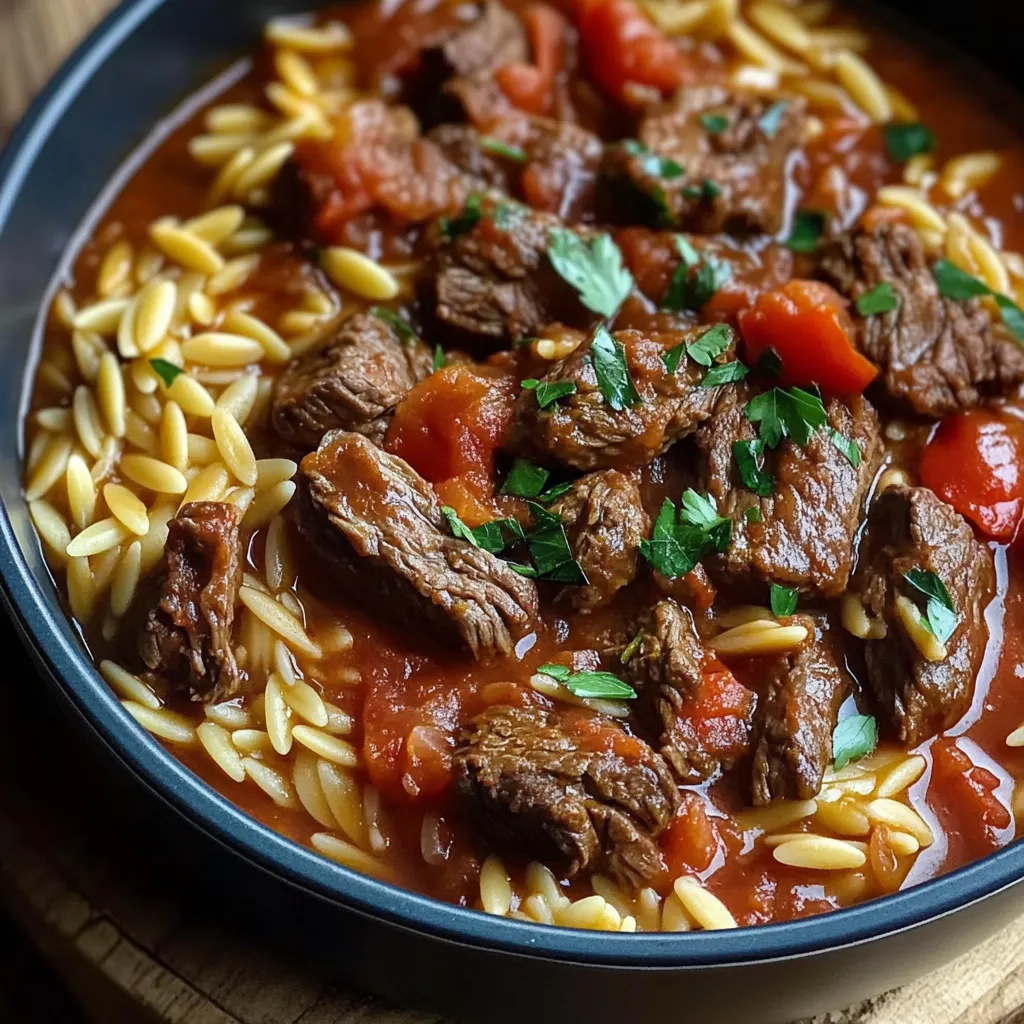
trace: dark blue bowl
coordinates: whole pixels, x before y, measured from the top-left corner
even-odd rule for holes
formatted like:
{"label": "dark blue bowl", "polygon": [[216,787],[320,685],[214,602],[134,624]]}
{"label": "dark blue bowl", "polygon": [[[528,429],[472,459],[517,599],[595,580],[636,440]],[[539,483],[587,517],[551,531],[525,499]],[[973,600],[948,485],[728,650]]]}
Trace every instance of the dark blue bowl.
{"label": "dark blue bowl", "polygon": [[136,166],[144,150],[133,150],[180,101],[252,47],[267,16],[310,6],[307,0],[127,0],[85,42],[32,107],[0,162],[0,346],[7,370],[0,378],[0,431],[9,439],[0,455],[0,581],[5,602],[32,655],[84,733],[92,734],[118,763],[118,773],[161,819],[165,833],[219,878],[228,878],[254,922],[286,934],[292,950],[317,959],[349,982],[401,999],[501,1017],[564,1018],[567,1011],[594,1021],[654,1018],[683,1007],[708,1024],[720,1021],[784,1021],[857,1001],[908,980],[963,952],[1019,913],[1015,885],[1024,875],[1024,846],[1017,844],[940,879],[852,909],[791,923],[716,933],[620,935],[557,929],[498,919],[439,903],[338,867],[260,825],[207,787],[136,725],[102,681],[62,609],[39,549],[21,492],[19,446],[31,365],[39,352],[41,311],[121,174]]}

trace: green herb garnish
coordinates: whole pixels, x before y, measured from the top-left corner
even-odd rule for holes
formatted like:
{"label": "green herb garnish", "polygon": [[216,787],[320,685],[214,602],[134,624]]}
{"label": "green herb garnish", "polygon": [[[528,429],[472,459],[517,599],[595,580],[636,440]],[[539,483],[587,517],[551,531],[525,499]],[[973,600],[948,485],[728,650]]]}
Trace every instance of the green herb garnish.
{"label": "green herb garnish", "polygon": [[624,151],[629,155],[639,160],[642,173],[651,176],[671,180],[681,177],[685,170],[678,162],[671,158],[662,157],[654,153],[641,141],[634,139],[624,140],[621,145]]}
{"label": "green herb garnish", "polygon": [[526,543],[536,570],[537,578],[574,585],[585,585],[589,582],[582,568],[574,558],[560,517],[532,501],[530,507],[536,522],[535,530],[526,535]]}
{"label": "green herb garnish", "polygon": [[718,114],[705,114],[700,117],[701,124],[708,133],[714,135],[721,134],[727,130],[729,126],[729,120],[726,116]]}
{"label": "green herb garnish", "polygon": [[461,234],[467,233],[473,229],[482,217],[482,202],[484,197],[482,193],[472,193],[467,198],[462,212],[454,217],[443,217],[440,222],[441,233],[449,240],[453,240]]}
{"label": "green herb garnish", "polygon": [[877,723],[872,716],[856,714],[846,717],[838,723],[834,731],[832,740],[833,766],[834,770],[840,770],[852,761],[858,760],[874,751],[877,745],[878,737]]}
{"label": "green herb garnish", "polygon": [[711,179],[705,178],[700,185],[687,185],[682,189],[682,193],[685,198],[689,200],[710,200],[719,197],[722,193],[721,187]]}
{"label": "green herb garnish", "polygon": [[770,589],[770,606],[775,619],[786,618],[795,612],[798,602],[798,591],[794,588],[786,587],[772,582]]}
{"label": "green herb garnish", "polygon": [[632,379],[622,344],[613,338],[604,326],[600,325],[595,331],[589,353],[592,360],[599,388],[605,400],[614,411],[621,411],[642,401]]}
{"label": "green herb garnish", "polygon": [[677,578],[691,572],[702,558],[709,554],[727,550],[731,537],[731,521],[718,515],[717,510],[710,500],[691,490],[686,490],[678,509],[670,498],[665,500],[655,522],[650,540],[640,541],[640,552],[656,571],[671,579]]}
{"label": "green herb garnish", "polygon": [[790,437],[799,444],[806,445],[815,430],[827,423],[827,414],[820,396],[800,388],[794,387],[787,390],[776,387],[752,399],[745,408],[745,414],[751,422],[759,425],[759,437],[768,448],[776,448],[784,437]]}
{"label": "green herb garnish", "polygon": [[532,378],[521,381],[521,385],[525,389],[534,391],[537,399],[538,406],[542,409],[546,409],[562,398],[574,394],[577,390],[577,384],[572,381],[560,381],[548,382]]}
{"label": "green herb garnish", "polygon": [[609,234],[598,235],[588,246],[573,232],[564,228],[553,228],[550,234],[549,259],[557,273],[576,290],[583,305],[604,317],[612,317],[633,288],[633,277],[623,265],[621,253]]}
{"label": "green herb garnish", "polygon": [[769,347],[762,351],[758,361],[756,369],[763,375],[773,377],[778,375],[782,368],[782,360],[775,348]]}
{"label": "green herb garnish", "polygon": [[861,295],[856,301],[855,308],[860,315],[866,317],[890,312],[898,308],[900,304],[899,298],[890,282],[883,282]]}
{"label": "green herb garnish", "polygon": [[1019,342],[1024,343],[1024,312],[1008,296],[995,292],[981,280],[967,273],[948,260],[943,259],[936,263],[933,270],[940,294],[946,298],[961,301],[983,296],[992,296],[998,306],[1004,324]]}
{"label": "green herb garnish", "polygon": [[773,139],[777,134],[781,125],[784,114],[790,104],[788,100],[780,100],[771,105],[759,119],[757,123],[761,130],[769,139]]}
{"label": "green herb garnish", "polygon": [[774,491],[775,481],[773,475],[763,469],[764,453],[765,449],[764,442],[758,439],[734,442],[732,448],[734,458],[740,479],[745,488],[762,497],[771,495]]}
{"label": "green herb garnish", "polygon": [[159,358],[154,358],[149,360],[150,365],[163,382],[165,386],[169,388],[175,380],[184,370],[167,360]]}
{"label": "green herb garnish", "polygon": [[747,508],[744,514],[746,521],[753,523],[763,523],[763,514],[759,506],[755,505]]}
{"label": "green herb garnish", "polygon": [[520,163],[526,163],[527,155],[523,149],[517,146],[508,144],[491,137],[485,136],[480,139],[480,148],[489,154],[501,157]]}
{"label": "green herb garnish", "polygon": [[526,459],[517,459],[513,465],[500,490],[499,494],[528,498],[535,498],[540,495],[550,475],[550,471]]}
{"label": "green herb garnish", "polygon": [[446,355],[443,347],[439,344],[437,344],[434,351],[432,365],[433,372],[436,372],[446,366]]}
{"label": "green herb garnish", "polygon": [[620,663],[624,665],[628,664],[638,651],[644,640],[647,634],[645,630],[641,629],[627,645],[622,652],[620,656]]}
{"label": "green herb garnish", "polygon": [[575,696],[586,699],[634,699],[636,694],[632,687],[611,673],[603,671],[586,671],[574,672],[566,666],[553,664],[539,666],[538,672],[557,681]]}
{"label": "green herb garnish", "polygon": [[682,235],[676,235],[675,241],[680,257],[680,262],[675,269],[661,304],[663,309],[673,311],[698,310],[710,300],[714,294],[724,286],[731,277],[732,269],[729,264],[709,254],[702,257]]}
{"label": "green herb garnish", "polygon": [[853,440],[848,438],[837,430],[831,429],[829,433],[829,437],[832,444],[836,449],[842,453],[853,468],[858,468],[862,461],[862,456],[860,448]]}
{"label": "green herb garnish", "polygon": [[408,322],[397,312],[387,307],[376,305],[369,308],[369,313],[389,326],[404,344],[413,341],[417,338],[416,333]]}
{"label": "green herb garnish", "polygon": [[959,620],[954,603],[943,581],[932,571],[915,568],[903,573],[904,580],[917,592],[926,598],[924,614],[921,620],[923,625],[933,634],[940,643],[944,643],[952,634],[956,628]]}
{"label": "green herb garnish", "polygon": [[820,239],[824,231],[826,219],[825,214],[819,211],[805,210],[799,210],[795,213],[790,235],[784,244],[792,251],[802,253],[813,253],[817,250]]}
{"label": "green herb garnish", "polygon": [[932,152],[935,145],[935,134],[924,125],[919,123],[890,123],[883,126],[882,131],[888,154],[896,162],[906,162],[915,155]]}
{"label": "green herb garnish", "polygon": [[704,388],[718,387],[724,384],[743,380],[750,372],[748,367],[739,361],[734,360],[729,362],[712,367],[700,382],[700,386]]}
{"label": "green herb garnish", "polygon": [[710,328],[696,341],[691,343],[683,342],[664,353],[662,361],[670,375],[675,373],[684,353],[700,365],[711,368],[715,359],[725,351],[733,341],[732,329],[727,325],[719,324]]}

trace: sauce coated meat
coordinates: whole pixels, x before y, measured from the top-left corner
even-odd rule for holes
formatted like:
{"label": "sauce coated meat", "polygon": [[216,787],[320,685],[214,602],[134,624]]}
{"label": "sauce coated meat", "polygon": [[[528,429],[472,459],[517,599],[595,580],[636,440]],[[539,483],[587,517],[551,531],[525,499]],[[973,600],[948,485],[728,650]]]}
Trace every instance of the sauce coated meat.
{"label": "sauce coated meat", "polygon": [[25,495],[69,612],[124,707],[217,790],[281,833],[347,866],[467,907],[544,924],[642,932],[779,921],[839,909],[945,872],[1015,840],[1024,806],[1024,701],[1016,674],[1024,653],[1024,566],[1016,538],[1024,506],[1023,152],[956,68],[844,13],[796,1],[757,48],[732,43],[770,28],[751,3],[679,29],[671,5],[640,0],[358,0],[303,26],[272,22],[256,68],[158,145],[107,212],[54,302],[27,428]]}

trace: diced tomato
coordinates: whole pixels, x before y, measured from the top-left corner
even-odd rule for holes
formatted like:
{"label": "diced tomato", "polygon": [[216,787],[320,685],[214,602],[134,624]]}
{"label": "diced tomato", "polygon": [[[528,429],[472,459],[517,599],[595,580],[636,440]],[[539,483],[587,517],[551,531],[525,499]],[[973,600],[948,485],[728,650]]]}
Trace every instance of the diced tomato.
{"label": "diced tomato", "polygon": [[661,839],[660,844],[669,873],[674,878],[688,872],[702,873],[710,867],[719,847],[719,837],[714,825],[706,811],[704,800],[696,793],[685,791],[680,809]]}
{"label": "diced tomato", "polygon": [[994,539],[1006,541],[1013,540],[1024,511],[1024,422],[1008,412],[978,409],[948,418],[940,426],[921,454],[919,469],[920,481]]}
{"label": "diced tomato", "polygon": [[565,731],[574,735],[580,740],[581,746],[587,749],[613,753],[625,759],[638,762],[643,760],[646,748],[643,742],[630,735],[604,718],[589,711],[570,709],[561,716],[561,724]]}
{"label": "diced tomato", "polygon": [[684,83],[687,69],[682,52],[649,19],[635,0],[579,0],[576,6],[576,18],[583,52],[590,75],[612,96],[625,101],[629,101],[630,87],[645,87],[668,95]]}
{"label": "diced tomato", "polygon": [[563,62],[565,37],[568,23],[563,15],[555,8],[546,4],[533,4],[525,10],[522,17],[531,43],[533,64],[515,63],[498,68],[495,73],[497,83],[511,103],[518,108],[531,113],[541,115],[549,112],[553,101],[553,88],[555,77]]}
{"label": "diced tomato", "polygon": [[1013,820],[1010,811],[999,799],[996,792],[1000,784],[999,778],[986,768],[974,764],[967,752],[958,746],[954,738],[943,737],[932,745],[933,772],[929,797],[934,795],[956,821],[956,830],[964,840],[972,838],[980,845],[995,845],[995,833],[1007,829]]}
{"label": "diced tomato", "polygon": [[[510,422],[517,392],[516,376],[503,367],[456,364],[439,370],[415,387],[399,405],[385,441],[385,448],[404,459],[425,478],[447,493],[460,494],[468,509],[470,498],[487,499],[493,496],[496,481],[495,455]],[[448,491],[445,481],[459,480]]]}
{"label": "diced tomato", "polygon": [[747,363],[755,366],[766,349],[773,348],[782,359],[781,380],[788,386],[818,385],[824,392],[834,395],[860,394],[877,375],[877,369],[855,349],[851,340],[852,326],[845,300],[833,289],[824,283],[798,279],[789,282],[780,289],[764,293],[758,297],[752,309],[740,313],[738,319],[744,340]]}

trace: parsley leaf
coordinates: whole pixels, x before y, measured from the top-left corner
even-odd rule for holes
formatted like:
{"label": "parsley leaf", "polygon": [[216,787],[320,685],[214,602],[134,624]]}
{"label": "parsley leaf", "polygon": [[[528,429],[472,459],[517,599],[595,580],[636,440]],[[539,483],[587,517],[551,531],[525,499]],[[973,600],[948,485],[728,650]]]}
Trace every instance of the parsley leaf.
{"label": "parsley leaf", "polygon": [[677,250],[680,255],[680,262],[675,269],[661,304],[663,309],[673,311],[698,310],[719,290],[728,282],[732,273],[731,265],[709,254],[702,257],[682,235],[677,235],[675,239]]}
{"label": "parsley leaf", "polygon": [[716,198],[722,194],[722,189],[717,183],[708,178],[704,178],[699,185],[687,185],[682,189],[682,193],[685,198],[692,201],[699,200],[707,201]]}
{"label": "parsley leaf", "polygon": [[829,435],[831,442],[835,448],[843,454],[853,468],[858,468],[863,458],[858,444],[835,429],[831,429]]}
{"label": "parsley leaf", "polygon": [[763,515],[759,506],[755,505],[747,508],[744,514],[744,518],[749,522],[754,523],[763,523]]}
{"label": "parsley leaf", "polygon": [[700,559],[711,553],[726,551],[731,539],[731,520],[719,516],[712,502],[689,489],[684,495],[679,509],[669,498],[665,500],[655,522],[650,540],[640,541],[641,553],[654,569],[672,580],[691,572]]}
{"label": "parsley leaf", "polygon": [[163,382],[165,386],[169,388],[175,380],[184,370],[167,360],[159,358],[154,358],[149,360],[150,365]]}
{"label": "parsley leaf", "polygon": [[623,266],[621,253],[609,234],[602,234],[593,239],[589,247],[573,232],[564,228],[552,228],[550,234],[549,259],[557,273],[578,292],[580,300],[587,308],[605,317],[612,317],[633,288],[632,274]]}
{"label": "parsley leaf", "polygon": [[467,541],[476,547],[481,547],[481,545],[470,528],[464,523],[458,515],[455,509],[446,505],[441,508],[442,514],[448,522],[451,531],[454,537]]}
{"label": "parsley leaf", "polygon": [[435,372],[445,367],[446,363],[446,355],[443,347],[438,343],[435,348],[432,363],[432,369]]}
{"label": "parsley leaf", "polygon": [[517,459],[514,464],[499,492],[502,495],[508,495],[529,498],[536,498],[540,494],[550,475],[550,471],[526,459]]}
{"label": "parsley leaf", "polygon": [[477,546],[493,554],[498,554],[514,541],[521,541],[525,539],[525,533],[517,520],[510,518],[503,518],[490,521],[470,530]]}
{"label": "parsley leaf", "polygon": [[710,134],[715,135],[721,134],[727,130],[729,126],[729,120],[726,116],[718,114],[705,114],[701,116],[700,121],[705,130]]}
{"label": "parsley leaf", "polygon": [[623,650],[620,656],[620,663],[624,665],[628,664],[639,650],[647,634],[644,629],[640,629],[638,632]]}
{"label": "parsley leaf", "polygon": [[549,504],[553,503],[571,491],[574,485],[572,479],[552,486],[537,496],[537,500],[544,504]]}
{"label": "parsley leaf", "polygon": [[856,301],[855,308],[860,315],[865,317],[890,312],[898,308],[901,302],[890,282],[885,281],[861,295]]}
{"label": "parsley leaf", "polygon": [[799,210],[795,213],[790,235],[784,244],[792,251],[802,253],[813,253],[817,250],[820,238],[824,231],[825,225],[825,214],[819,211]]}
{"label": "parsley leaf", "polygon": [[953,601],[943,581],[932,571],[915,568],[903,573],[904,580],[916,591],[927,599],[922,623],[942,644],[950,637],[956,628],[959,620]]}
{"label": "parsley leaf", "polygon": [[780,100],[770,106],[758,120],[758,125],[763,133],[770,139],[774,139],[780,128],[784,114],[790,104],[788,100]]}
{"label": "parsley leaf", "polygon": [[930,152],[934,149],[935,141],[934,133],[922,123],[890,123],[883,126],[882,130],[885,143],[890,158],[897,162],[905,162],[916,155]]}
{"label": "parsley leaf", "polygon": [[483,193],[472,193],[467,198],[462,212],[454,217],[443,217],[440,222],[440,229],[448,240],[453,240],[461,234],[467,233],[473,229],[482,217],[482,209]]}
{"label": "parsley leaf", "polygon": [[995,292],[985,283],[962,270],[950,261],[942,259],[935,264],[933,271],[940,294],[944,297],[955,300],[962,301],[981,296],[992,296],[1000,310],[1004,324],[1019,342],[1024,343],[1024,312],[1007,296]]}
{"label": "parsley leaf", "polygon": [[858,760],[874,751],[877,745],[878,733],[876,720],[870,715],[850,715],[839,722],[834,731],[832,741],[833,765],[834,770],[840,770],[852,761]]}
{"label": "parsley leaf", "polygon": [[727,349],[733,340],[732,330],[728,325],[719,324],[710,328],[694,342],[690,343],[683,342],[669,350],[662,356],[663,363],[670,374],[675,374],[684,353],[700,365],[711,368],[715,359]]}
{"label": "parsley leaf", "polygon": [[786,587],[772,582],[770,589],[770,605],[773,615],[777,619],[788,617],[795,612],[798,602],[798,591],[794,588]]}
{"label": "parsley leaf", "polygon": [[574,558],[560,517],[534,502],[529,503],[536,522],[536,530],[526,535],[526,542],[537,573],[537,578],[574,585],[585,585],[589,582],[582,568]]}
{"label": "parsley leaf", "polygon": [[642,173],[654,177],[672,180],[682,176],[685,170],[675,159],[662,157],[652,152],[641,140],[630,139],[624,141],[621,145],[623,150],[629,155],[639,159]]}
{"label": "parsley leaf", "polygon": [[716,387],[724,384],[743,380],[750,372],[748,367],[739,361],[734,360],[729,362],[712,367],[701,381],[699,386],[706,388]]}
{"label": "parsley leaf", "polygon": [[511,200],[506,199],[496,202],[493,214],[493,220],[496,227],[504,231],[511,229],[526,215],[528,209],[524,204]]}
{"label": "parsley leaf", "polygon": [[759,437],[768,448],[776,448],[784,437],[790,437],[799,445],[806,445],[816,429],[827,423],[827,414],[821,399],[818,395],[797,387],[786,390],[776,387],[755,397],[746,406],[745,413],[750,421],[759,425]]}
{"label": "parsley leaf", "polygon": [[574,394],[577,390],[577,384],[572,381],[562,381],[548,382],[531,378],[521,382],[523,389],[532,390],[536,393],[538,405],[541,409],[545,409],[564,397]]}
{"label": "parsley leaf", "polygon": [[567,666],[552,664],[539,666],[538,672],[554,679],[576,696],[580,698],[633,699],[638,695],[629,685],[611,673],[604,671],[588,671],[572,672]]}
{"label": "parsley leaf", "polygon": [[506,143],[491,137],[485,136],[480,138],[480,148],[489,154],[501,157],[520,163],[526,163],[528,154],[520,147]]}
{"label": "parsley leaf", "polygon": [[777,376],[780,372],[782,368],[782,359],[774,348],[770,347],[763,350],[757,364],[756,368],[758,372],[766,376]]}
{"label": "parsley leaf", "polygon": [[622,344],[613,338],[604,326],[600,325],[596,330],[590,348],[590,354],[600,390],[605,400],[614,411],[621,411],[642,401],[632,379]]}
{"label": "parsley leaf", "polygon": [[416,340],[416,333],[408,322],[397,312],[387,307],[376,305],[369,308],[369,313],[389,326],[404,344]]}
{"label": "parsley leaf", "polygon": [[763,463],[765,446],[763,441],[756,439],[745,441],[741,440],[733,443],[732,450],[740,480],[747,489],[763,498],[770,495],[774,492],[775,480],[773,475],[763,469]]}

